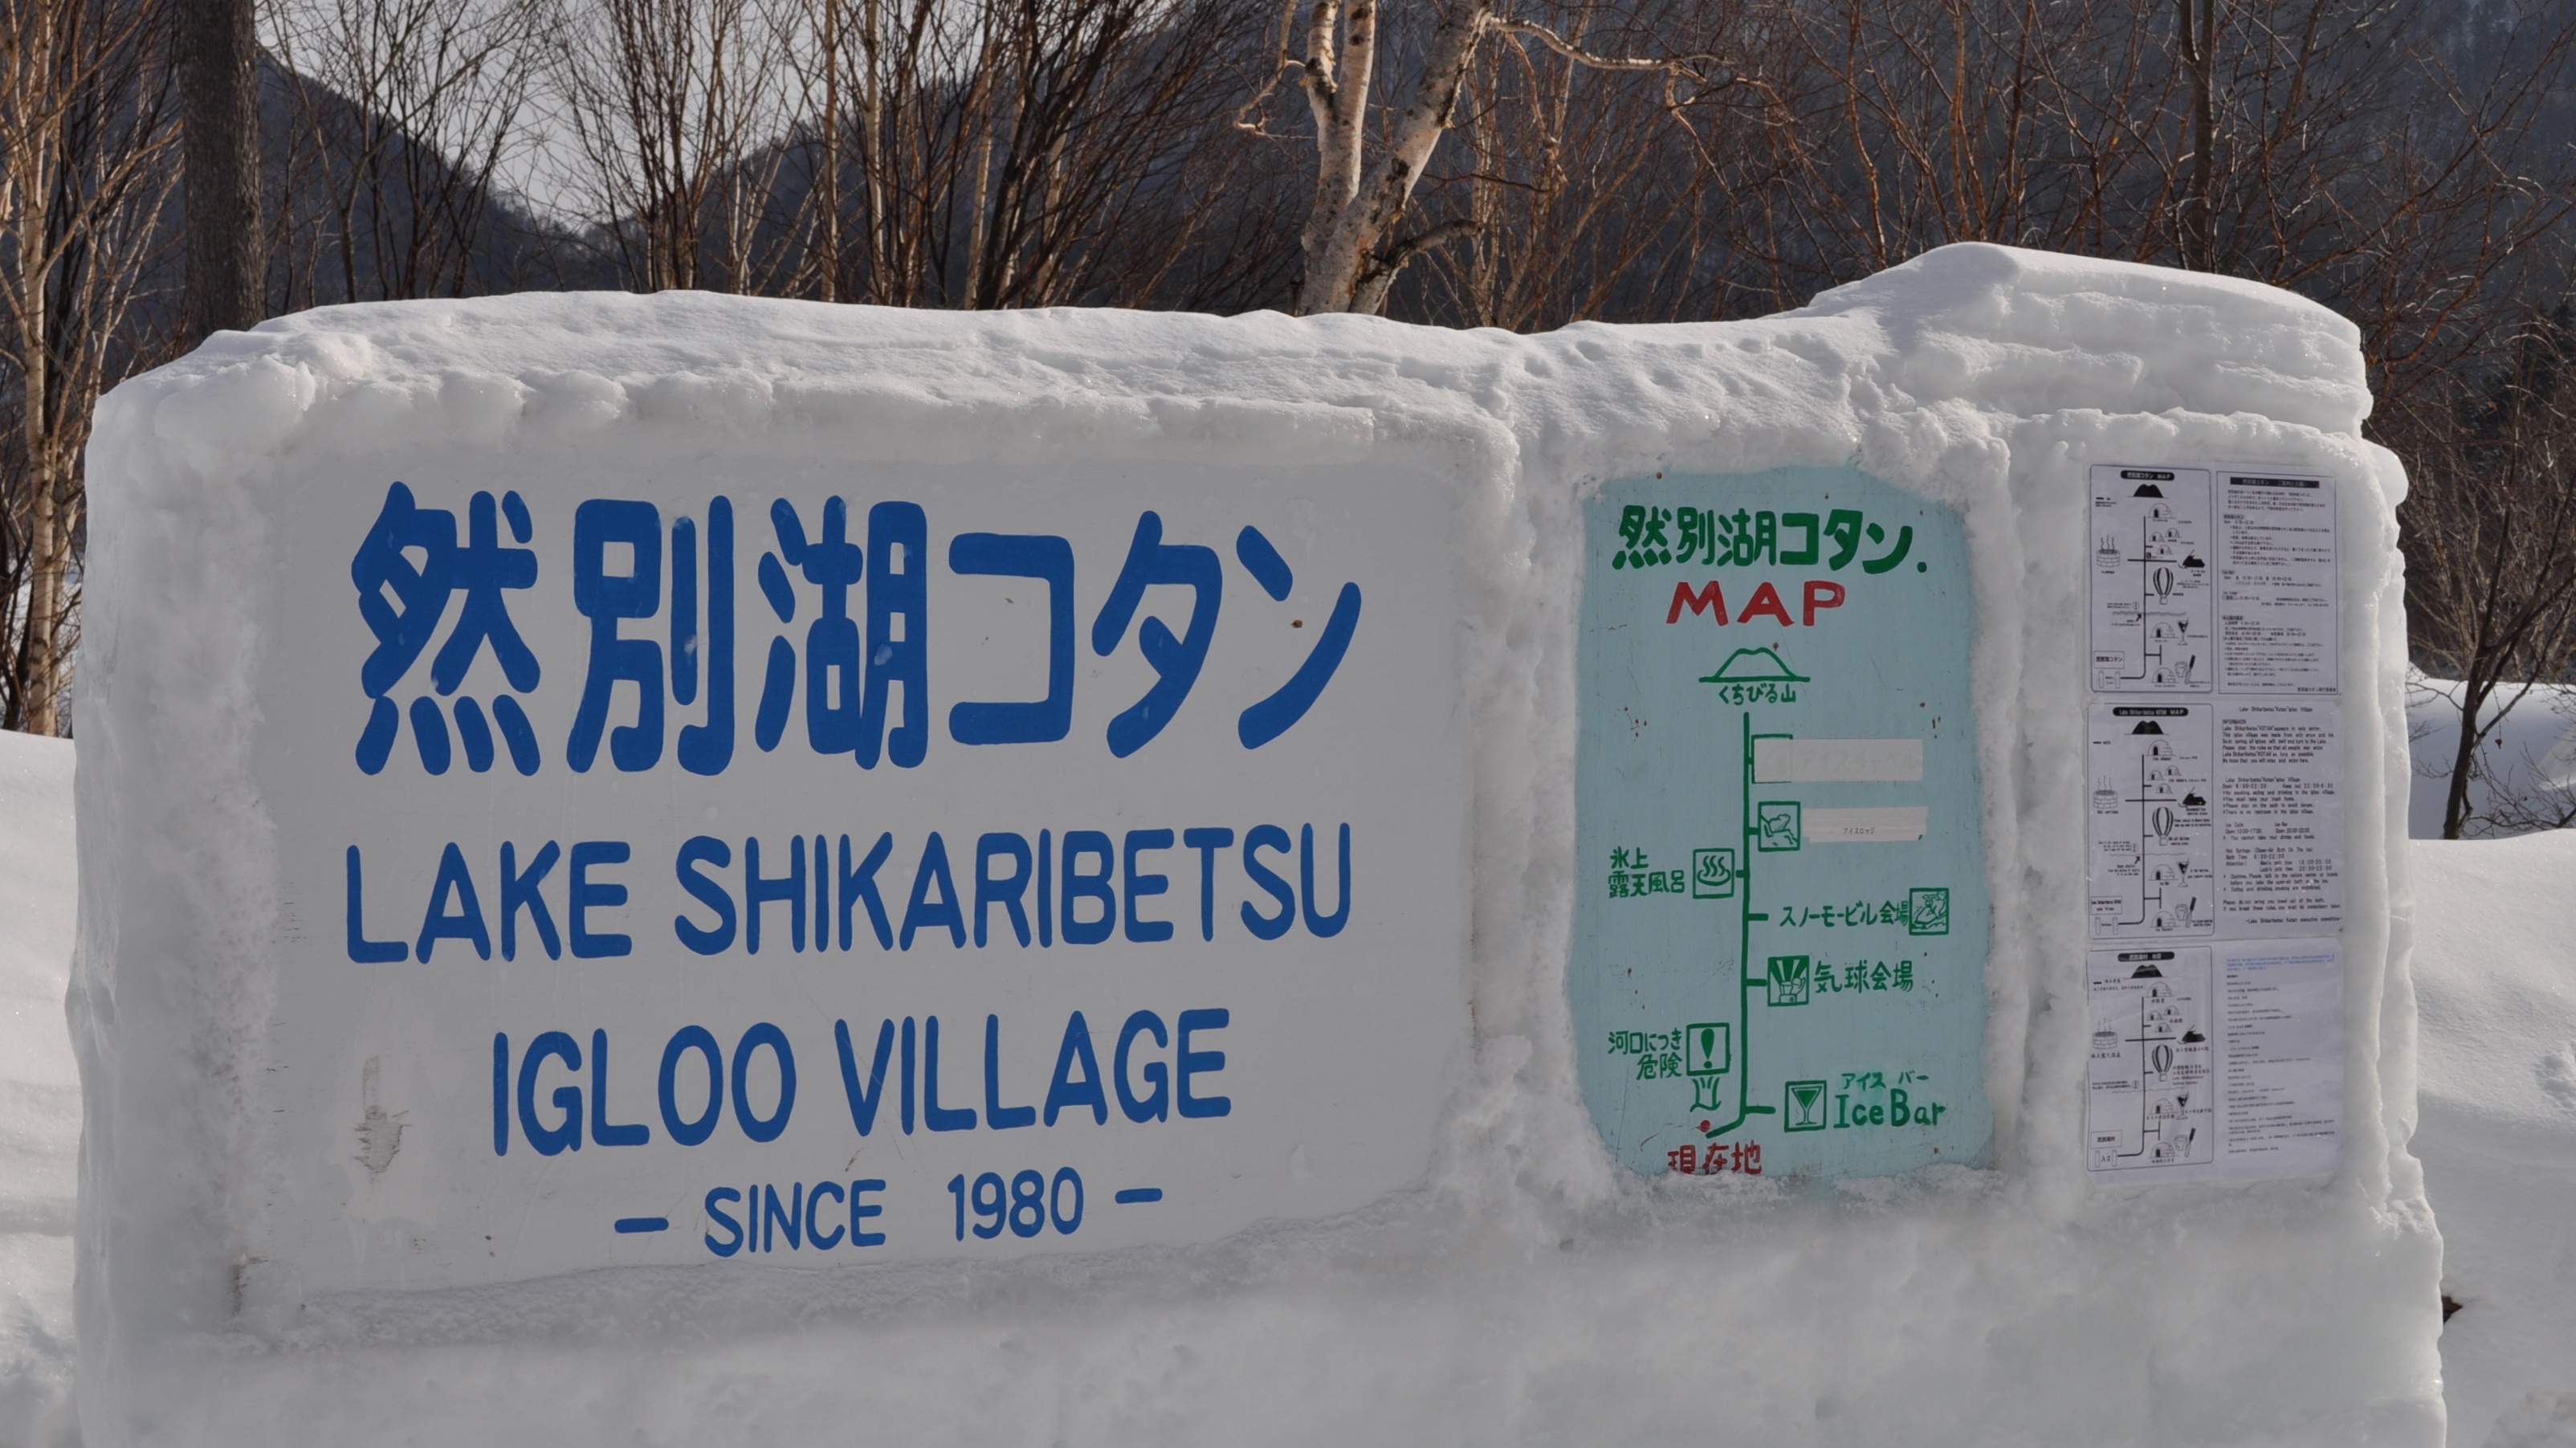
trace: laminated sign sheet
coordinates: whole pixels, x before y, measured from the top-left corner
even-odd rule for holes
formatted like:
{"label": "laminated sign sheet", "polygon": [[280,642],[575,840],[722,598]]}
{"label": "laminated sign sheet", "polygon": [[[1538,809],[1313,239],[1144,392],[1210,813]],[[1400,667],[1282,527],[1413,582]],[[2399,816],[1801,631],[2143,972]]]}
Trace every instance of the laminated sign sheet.
{"label": "laminated sign sheet", "polygon": [[1584,1096],[1605,1144],[1642,1173],[1858,1176],[1985,1158],[1992,1125],[1983,1090],[1987,905],[1970,676],[1972,589],[1959,516],[1848,468],[1808,468],[1746,476],[1616,480],[1586,505],[1579,685],[1577,929],[1569,980]]}
{"label": "laminated sign sheet", "polygon": [[2221,670],[2226,687],[2233,691],[2332,696],[2339,690],[2339,555],[2333,482],[2328,477],[2219,472],[2221,514],[2219,616]]}
{"label": "laminated sign sheet", "polygon": [[2304,934],[2340,921],[2343,912],[2341,768],[2337,712],[2331,701],[2229,698],[2214,704],[2096,703],[2088,735],[2090,880],[2089,905],[2097,939]]}
{"label": "laminated sign sheet", "polygon": [[[2092,676],[2087,738],[2088,906],[2092,939],[2104,944],[2087,966],[2093,1030],[2087,1118],[2087,1164],[2097,1182],[2289,1175],[2333,1169],[2341,1119],[2341,926],[2345,912],[2344,757],[2339,696],[2339,557],[2333,479],[2271,470],[2104,464],[2090,469]],[[2287,1042],[2299,1052],[2295,1066],[2267,1055]]]}
{"label": "laminated sign sheet", "polygon": [[1466,791],[1453,738],[1447,491],[1439,481],[1350,466],[1233,471],[1136,459],[1108,469],[698,460],[684,467],[550,456],[291,481],[263,697],[317,701],[263,722],[254,760],[278,830],[284,925],[268,1116],[288,1165],[269,1193],[252,1291],[448,1286],[604,1266],[740,1262],[810,1266],[1207,1241],[1262,1220],[1346,1212],[1419,1178],[1464,1021]]}
{"label": "laminated sign sheet", "polygon": [[2341,949],[2334,939],[2310,939],[2093,952],[2087,976],[2091,1034],[2087,1079],[2087,1167],[2099,1179],[2115,1174],[2169,1180],[2271,1177],[2333,1170],[2342,1117]]}
{"label": "laminated sign sheet", "polygon": [[2207,693],[2218,663],[2213,630],[2212,559],[2215,554],[2209,472],[2195,468],[2097,468],[2093,470],[2090,517],[2091,684],[2096,691],[2159,694]]}

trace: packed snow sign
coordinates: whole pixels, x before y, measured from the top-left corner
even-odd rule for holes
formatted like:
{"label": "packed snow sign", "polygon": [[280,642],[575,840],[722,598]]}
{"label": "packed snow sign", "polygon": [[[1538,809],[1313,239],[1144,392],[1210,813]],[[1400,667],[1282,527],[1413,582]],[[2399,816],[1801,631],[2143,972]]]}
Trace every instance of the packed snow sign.
{"label": "packed snow sign", "polygon": [[[1466,792],[1457,744],[1447,509],[1438,491],[1373,466],[1207,466],[1137,455],[1109,474],[1065,460],[1002,471],[875,445],[832,458],[740,451],[387,457],[364,489],[337,466],[275,480],[281,590],[257,689],[268,710],[251,765],[274,818],[282,918],[270,1092],[286,1152],[269,1212],[303,1290],[508,1280],[527,1270],[759,1259],[817,1264],[1207,1240],[1267,1218],[1348,1211],[1418,1179],[1464,1025]],[[286,606],[309,587],[337,606]]]}
{"label": "packed snow sign", "polygon": [[[87,1091],[80,1249],[85,1437],[364,1435],[373,1392],[427,1436],[626,1433],[581,1349],[595,1317],[836,1344],[756,1369],[837,1422],[925,1394],[988,1405],[994,1435],[1150,1440],[1135,1421],[1019,1423],[1012,1354],[916,1355],[993,1302],[1076,1299],[1086,1362],[1150,1364],[1270,1293],[1315,1309],[1260,1317],[1258,1352],[1194,1356],[1186,1392],[1137,1381],[1081,1402],[1151,1402],[1174,1440],[1238,1436],[1245,1402],[1371,1403],[1342,1436],[1422,1439],[1520,1355],[1549,1365],[1498,1436],[1666,1437],[1712,1362],[1777,1441],[2436,1441],[2438,1248],[2407,1148],[2413,1040],[2394,872],[2406,783],[2392,461],[2359,437],[2369,400],[2349,325],[2255,285],[1973,246],[1950,248],[1764,321],[1503,335],[1330,317],[920,313],[703,296],[555,296],[325,309],[222,336],[101,404],[78,713],[83,914],[71,1005]],[[459,1394],[332,1366],[381,1342],[506,1342],[526,1373]],[[1477,1350],[1385,1377],[1385,1354],[1455,1337]]]}

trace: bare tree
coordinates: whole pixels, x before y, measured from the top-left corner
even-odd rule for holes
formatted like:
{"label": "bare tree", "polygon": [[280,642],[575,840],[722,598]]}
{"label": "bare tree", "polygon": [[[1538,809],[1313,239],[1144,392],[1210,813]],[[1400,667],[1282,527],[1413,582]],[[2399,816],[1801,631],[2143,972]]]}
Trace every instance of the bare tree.
{"label": "bare tree", "polygon": [[2538,124],[2570,61],[2570,16],[2539,10],[2509,21],[2489,64],[2462,70],[2456,17],[2421,0],[2195,0],[2169,8],[2096,0],[1767,0],[1748,27],[1767,41],[1743,79],[1771,110],[1767,125],[1713,158],[1748,203],[1725,213],[1705,241],[1733,311],[1770,311],[1949,241],[1981,240],[2225,271],[2303,292],[2355,320],[2387,413],[2413,388],[2483,362],[2542,270],[2532,267],[2571,203],[2569,157]]}
{"label": "bare tree", "polygon": [[1150,300],[1246,197],[1232,148],[1218,143],[1236,78],[1223,66],[1231,14],[1219,0],[922,0],[900,8],[880,0],[810,0],[786,50],[798,82],[802,197],[798,228],[816,270],[798,287],[827,298],[972,308]]}
{"label": "bare tree", "polygon": [[1252,126],[1280,84],[1293,77],[1307,101],[1317,158],[1314,189],[1300,243],[1306,264],[1295,301],[1299,313],[1382,311],[1391,287],[1408,262],[1473,230],[1473,217],[1449,219],[1407,236],[1396,235],[1436,147],[1454,124],[1481,45],[1491,36],[1509,35],[1538,43],[1566,62],[1595,70],[1643,73],[1659,81],[1666,109],[1678,119],[1687,94],[1726,79],[1729,66],[1704,51],[1659,58],[1601,54],[1576,43],[1544,24],[1503,14],[1498,0],[1453,0],[1436,21],[1405,88],[1407,97],[1370,161],[1370,113],[1375,77],[1388,46],[1379,0],[1289,0],[1278,22],[1279,58],[1269,80],[1243,109],[1241,123]]}
{"label": "bare tree", "polygon": [[13,395],[6,449],[10,485],[0,520],[1,635],[0,727],[59,733],[78,603],[75,550],[85,514],[80,462],[96,397],[146,347],[131,332],[174,181],[167,74],[158,63],[157,30],[165,21],[154,7],[129,0],[0,0],[0,373]]}
{"label": "bare tree", "polygon": [[753,273],[752,242],[783,152],[760,144],[778,131],[779,26],[754,0],[571,0],[552,21],[553,74],[565,99],[565,121],[582,166],[564,179],[570,192],[583,198],[593,225],[633,286],[646,291],[707,286],[736,291],[766,289]]}
{"label": "bare tree", "polygon": [[[497,172],[519,139],[530,86],[537,12],[530,0],[275,0],[269,21],[275,55],[287,72],[297,131],[296,159],[309,163],[319,251],[334,263],[336,286],[316,300],[402,299],[465,292],[490,219]],[[290,205],[307,188],[290,179]]]}
{"label": "bare tree", "polygon": [[[1778,179],[1721,159],[1756,154],[1765,112],[1760,81],[1699,88],[1677,114],[1662,88],[1569,61],[1524,34],[1505,32],[1481,46],[1453,128],[1460,142],[1437,153],[1416,197],[1424,217],[1462,217],[1465,233],[1449,245],[1429,250],[1390,294],[1389,307],[1417,317],[1526,331],[1591,317],[1644,321],[1705,318],[1719,300],[1703,261],[1716,226],[1736,207],[1751,204]],[[1648,10],[1596,0],[1570,0],[1547,13],[1549,27],[1572,43],[1597,52],[1653,50],[1660,34],[1682,31],[1744,49],[1747,9],[1733,0],[1689,0]]]}
{"label": "bare tree", "polygon": [[[2576,762],[2569,759],[2570,734],[2576,732],[2576,699],[2563,684],[2548,695],[2545,708],[2558,732],[2556,745],[2538,754],[2526,747],[2508,770],[2496,771],[2511,776],[2505,780],[2489,777],[2483,816],[2497,834],[2517,834],[2576,827]],[[2528,707],[2535,701],[2519,700]]]}
{"label": "bare tree", "polygon": [[2576,333],[2564,312],[2533,319],[2520,333],[2509,370],[2488,388],[2459,397],[2447,416],[2418,416],[2411,457],[2412,487],[2399,515],[2408,566],[2406,584],[2411,640],[2417,660],[2429,673],[2459,681],[2450,701],[2461,717],[2448,782],[2442,837],[2460,838],[2477,828],[2470,786],[2493,770],[2482,749],[2540,681],[2564,679],[2576,664],[2576,377]]}

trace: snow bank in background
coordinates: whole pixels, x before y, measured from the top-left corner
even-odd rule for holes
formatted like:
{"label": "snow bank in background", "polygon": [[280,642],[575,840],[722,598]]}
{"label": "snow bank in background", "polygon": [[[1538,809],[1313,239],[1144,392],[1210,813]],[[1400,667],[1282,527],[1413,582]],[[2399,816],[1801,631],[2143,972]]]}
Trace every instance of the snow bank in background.
{"label": "snow bank in background", "polygon": [[73,747],[67,742],[0,731],[0,1445],[51,1445],[72,1440],[72,1239],[80,1114],[79,1081],[62,1008],[72,948],[76,878],[72,809]]}
{"label": "snow bank in background", "polygon": [[[2509,794],[2531,795],[2533,804],[2545,803],[2543,796],[2562,796],[2576,804],[2576,686],[2536,684],[2514,706],[2485,745],[2488,775],[2470,782],[2471,810],[2485,813],[2499,782]],[[2411,676],[2406,697],[2415,774],[2409,806],[2408,833],[2415,839],[2440,839],[2460,725],[2457,681]]]}
{"label": "snow bank in background", "polygon": [[[2289,294],[2222,279],[1971,246],[1948,248],[1776,319],[1725,325],[1451,333],[1354,318],[908,313],[698,296],[568,296],[321,310],[225,336],[101,404],[80,715],[83,927],[71,1001],[90,1108],[83,1158],[80,1396],[91,1442],[793,1442],[850,1436],[931,1442],[1536,1442],[2432,1444],[2440,1437],[2436,1240],[2413,1157],[2415,1016],[2398,890],[2406,792],[2392,459],[2359,438],[2368,399],[2352,327]],[[1213,1244],[1041,1259],[800,1273],[745,1267],[613,1270],[453,1291],[363,1294],[242,1311],[272,1156],[258,1102],[274,994],[271,839],[248,769],[277,477],[334,478],[372,494],[425,459],[455,476],[504,459],[882,458],[1011,467],[1181,461],[1217,474],[1284,456],[1440,468],[1460,483],[1462,546],[1482,587],[1461,634],[1476,776],[1475,1060],[1456,1077],[1424,1185],[1337,1220],[1266,1225]],[[1611,1164],[1581,1107],[1564,980],[1573,886],[1573,645],[1583,494],[1611,477],[1846,465],[1962,511],[1979,582],[1976,681],[1994,931],[1986,1056],[1995,1166],[1826,1185],[1632,1176]],[[2343,484],[2343,745],[2349,757],[2344,1165],[2331,1179],[2090,1192],[2084,1178],[2084,464],[2178,456],[2323,471]]]}
{"label": "snow bank in background", "polygon": [[2444,1290],[2463,1305],[2444,1329],[2443,1355],[2453,1443],[2469,1448],[2569,1448],[2576,1443],[2576,832],[2555,831],[2512,840],[2421,843],[2414,848],[2417,936],[2415,967],[2421,1022],[2420,1123],[2415,1142],[2444,1241]]}

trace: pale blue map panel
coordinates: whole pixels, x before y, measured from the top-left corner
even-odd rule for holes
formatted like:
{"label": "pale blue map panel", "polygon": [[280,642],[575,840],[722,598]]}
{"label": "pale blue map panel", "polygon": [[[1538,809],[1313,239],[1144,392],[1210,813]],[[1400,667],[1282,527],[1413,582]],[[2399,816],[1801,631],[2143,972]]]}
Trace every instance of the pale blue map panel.
{"label": "pale blue map panel", "polygon": [[1824,1177],[1885,1175],[1940,1162],[1983,1163],[1992,1133],[1982,1074],[1988,917],[1970,673],[1975,616],[1959,516],[1848,468],[1803,468],[1748,476],[1615,480],[1588,506],[1580,653],[1579,902],[1569,985],[1586,1104],[1612,1153],[1638,1172]]}

